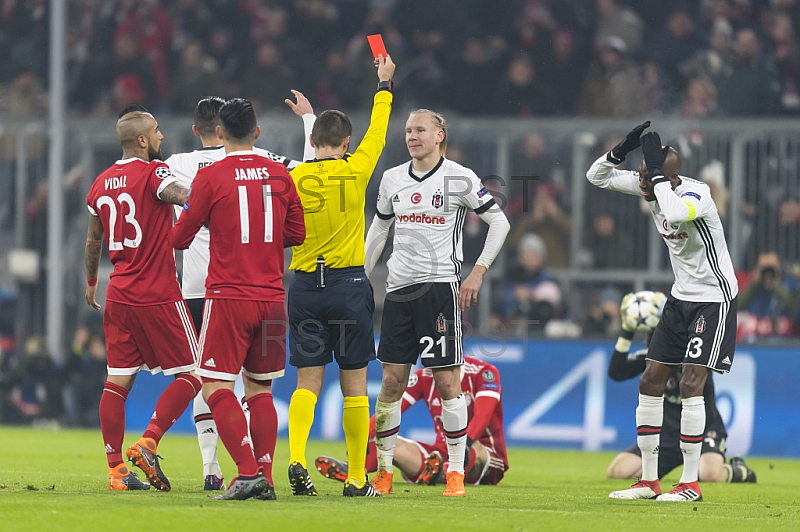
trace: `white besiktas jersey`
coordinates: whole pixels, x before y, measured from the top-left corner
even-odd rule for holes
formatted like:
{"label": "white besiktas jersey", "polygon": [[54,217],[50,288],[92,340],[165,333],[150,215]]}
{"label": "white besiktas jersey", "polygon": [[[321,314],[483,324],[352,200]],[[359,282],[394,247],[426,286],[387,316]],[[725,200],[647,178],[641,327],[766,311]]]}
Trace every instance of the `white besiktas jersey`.
{"label": "white besiktas jersey", "polygon": [[[204,298],[206,292],[205,285],[210,257],[210,231],[205,227],[201,227],[188,249],[183,251],[182,288],[182,293],[185,299]],[[170,168],[183,186],[190,187],[193,180],[198,170],[225,158],[226,152],[223,146],[201,148],[192,152],[175,154],[169,157],[165,162]],[[290,169],[298,165],[301,161],[294,161],[259,148],[254,148],[255,153],[285,165]],[[182,212],[182,207],[175,206],[176,216],[180,216]]]}
{"label": "white besiktas jersey", "polygon": [[[673,192],[679,203],[686,205],[692,215],[690,220],[677,223],[670,223],[663,211],[659,201],[648,202],[655,225],[668,248],[675,280],[671,292],[674,297],[683,301],[700,302],[716,302],[731,301],[738,293],[738,286],[719,215],[708,186],[702,182],[681,176],[680,183]],[[639,172],[619,170],[604,155],[591,166],[587,174],[587,179],[598,187],[638,196],[643,196],[639,186]],[[667,185],[655,185],[664,189]]]}
{"label": "white besiktas jersey", "polygon": [[409,162],[388,170],[382,175],[377,202],[378,217],[385,219],[394,218],[395,227],[392,253],[388,261],[387,291],[391,291],[414,284],[429,282],[459,282],[462,258],[462,233],[468,208],[479,214],[491,208],[495,203],[490,194],[473,171],[443,157],[430,172],[420,177],[414,175]]}

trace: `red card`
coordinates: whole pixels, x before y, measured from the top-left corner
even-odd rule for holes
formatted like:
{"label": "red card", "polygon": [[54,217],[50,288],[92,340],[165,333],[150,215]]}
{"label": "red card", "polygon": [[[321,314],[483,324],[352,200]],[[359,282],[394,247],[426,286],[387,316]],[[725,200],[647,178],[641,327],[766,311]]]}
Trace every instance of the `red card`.
{"label": "red card", "polygon": [[371,50],[373,54],[374,58],[378,58],[379,54],[386,58],[388,55],[382,37],[379,33],[374,35],[368,35],[367,37]]}

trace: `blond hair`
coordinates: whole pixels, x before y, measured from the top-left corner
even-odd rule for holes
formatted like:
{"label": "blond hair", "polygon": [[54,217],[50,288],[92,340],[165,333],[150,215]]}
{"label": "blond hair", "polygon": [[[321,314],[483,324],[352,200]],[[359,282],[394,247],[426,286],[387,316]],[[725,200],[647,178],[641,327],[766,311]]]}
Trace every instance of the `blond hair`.
{"label": "blond hair", "polygon": [[435,126],[442,130],[444,133],[444,137],[439,146],[439,151],[441,156],[444,157],[446,153],[448,136],[447,135],[447,124],[443,115],[437,112],[427,109],[415,109],[410,112],[410,115],[419,114],[424,114],[429,116],[432,120]]}

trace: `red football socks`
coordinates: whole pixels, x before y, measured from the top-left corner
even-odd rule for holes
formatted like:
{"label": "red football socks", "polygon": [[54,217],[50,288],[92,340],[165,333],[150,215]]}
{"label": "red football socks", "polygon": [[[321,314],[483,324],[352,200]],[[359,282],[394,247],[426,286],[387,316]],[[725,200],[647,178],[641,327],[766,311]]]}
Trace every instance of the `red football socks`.
{"label": "red football socks", "polygon": [[199,380],[190,374],[180,374],[164,391],[159,398],[152,418],[142,437],[151,438],[158,444],[163,435],[183,413],[203,386]]}
{"label": "red football socks", "polygon": [[237,466],[239,476],[250,477],[257,474],[259,468],[256,461],[248,432],[247,420],[238,400],[232,390],[220,389],[215,392],[208,398],[207,402],[217,427],[220,438]]}
{"label": "red football socks", "polygon": [[250,432],[253,442],[254,453],[258,466],[262,468],[265,476],[273,486],[272,468],[276,443],[278,420],[271,393],[260,393],[246,400],[250,411]]}
{"label": "red football socks", "polygon": [[99,415],[102,435],[105,447],[109,468],[113,468],[123,463],[122,458],[122,449],[125,427],[125,403],[128,393],[126,389],[116,384],[106,381],[99,405]]}
{"label": "red football socks", "polygon": [[378,466],[377,449],[375,441],[371,440],[368,444],[365,467],[367,473],[371,473],[378,470]]}

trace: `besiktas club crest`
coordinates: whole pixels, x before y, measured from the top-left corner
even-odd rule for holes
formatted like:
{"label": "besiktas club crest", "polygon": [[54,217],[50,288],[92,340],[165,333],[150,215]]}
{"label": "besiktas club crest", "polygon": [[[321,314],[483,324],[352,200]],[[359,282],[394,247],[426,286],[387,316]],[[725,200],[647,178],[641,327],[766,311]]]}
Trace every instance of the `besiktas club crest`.
{"label": "besiktas club crest", "polygon": [[441,313],[440,313],[437,318],[436,323],[436,329],[439,334],[443,334],[446,333],[447,329],[447,325],[446,320],[443,314]]}
{"label": "besiktas club crest", "polygon": [[432,200],[432,205],[433,207],[439,209],[437,208],[443,207],[442,206],[444,202],[444,197],[441,191],[437,190],[435,194],[433,195]]}
{"label": "besiktas club crest", "polygon": [[705,331],[706,327],[706,322],[705,317],[701,315],[698,319],[695,324],[695,333],[697,334],[701,334]]}

